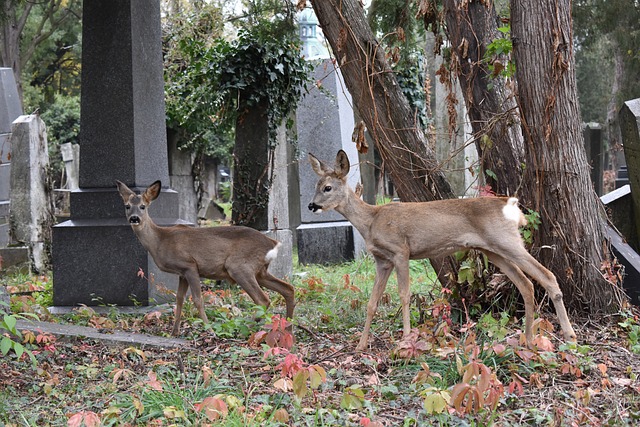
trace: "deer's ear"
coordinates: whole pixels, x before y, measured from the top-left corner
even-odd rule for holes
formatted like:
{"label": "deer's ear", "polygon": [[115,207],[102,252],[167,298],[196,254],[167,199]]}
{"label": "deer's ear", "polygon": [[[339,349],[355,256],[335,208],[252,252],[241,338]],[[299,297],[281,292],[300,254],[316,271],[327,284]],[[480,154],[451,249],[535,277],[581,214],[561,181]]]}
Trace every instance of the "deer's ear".
{"label": "deer's ear", "polygon": [[315,173],[320,176],[324,176],[333,172],[334,171],[330,168],[324,163],[318,159],[313,155],[309,152],[308,157],[309,161]]}
{"label": "deer's ear", "polygon": [[135,193],[128,187],[122,182],[118,180],[116,180],[116,184],[118,189],[118,191],[122,198],[126,204],[128,200],[131,195],[135,195]]}
{"label": "deer's ear", "polygon": [[159,181],[156,181],[148,187],[142,195],[146,203],[148,204],[150,203],[157,198],[160,193],[161,189],[161,181],[157,180]]}
{"label": "deer's ear", "polygon": [[345,151],[339,150],[336,157],[335,167],[335,171],[336,175],[340,178],[345,177],[349,173],[350,167],[350,163],[347,155]]}

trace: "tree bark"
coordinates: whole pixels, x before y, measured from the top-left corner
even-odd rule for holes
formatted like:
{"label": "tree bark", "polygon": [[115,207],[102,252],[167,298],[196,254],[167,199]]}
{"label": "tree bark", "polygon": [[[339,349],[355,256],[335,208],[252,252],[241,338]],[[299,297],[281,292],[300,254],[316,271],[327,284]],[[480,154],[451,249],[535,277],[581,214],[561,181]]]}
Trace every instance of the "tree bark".
{"label": "tree bark", "polygon": [[572,41],[570,0],[540,1],[511,0],[512,31],[519,104],[522,115],[526,165],[521,196],[522,202],[540,213],[542,224],[534,236],[540,251],[537,258],[555,273],[562,289],[567,306],[582,313],[615,312],[620,309],[623,295],[618,285],[608,282],[601,272],[602,263],[609,257],[604,231],[607,217],[590,181],[589,170],[584,147],[574,68],[575,63]]}
{"label": "tree bark", "polygon": [[[449,71],[459,78],[483,171],[490,170],[495,174],[495,179],[485,174],[486,181],[498,195],[515,195],[521,182],[524,145],[520,127],[519,112],[514,95],[513,82],[507,82],[503,76],[492,76],[484,56],[488,45],[500,36],[497,26],[497,16],[492,2],[471,2],[459,0],[444,0],[444,14],[447,37],[450,43],[451,55]],[[504,64],[509,58],[500,58]]]}

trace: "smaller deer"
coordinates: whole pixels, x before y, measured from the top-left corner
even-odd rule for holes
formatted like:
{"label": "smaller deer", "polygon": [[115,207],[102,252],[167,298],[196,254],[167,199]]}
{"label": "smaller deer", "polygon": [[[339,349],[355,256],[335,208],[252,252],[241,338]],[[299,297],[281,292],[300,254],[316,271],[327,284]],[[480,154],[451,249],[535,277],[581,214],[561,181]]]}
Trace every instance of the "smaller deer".
{"label": "smaller deer", "polygon": [[314,197],[308,208],[314,212],[334,209],[350,221],[363,237],[376,263],[376,275],[372,292],[368,305],[364,329],[356,350],[361,352],[366,348],[371,324],[391,272],[395,267],[402,307],[403,333],[405,337],[410,333],[410,305],[409,260],[444,256],[463,249],[472,248],[480,250],[486,254],[489,260],[503,271],[516,286],[522,295],[525,303],[525,336],[528,346],[532,344],[535,302],[533,285],[524,273],[529,275],[545,288],[554,304],[565,340],[576,341],[576,335],[569,320],[555,276],[526,251],[517,227],[526,224],[526,219],[518,207],[516,198],[494,197],[455,199],[416,203],[393,203],[377,206],[367,204],[347,185],[346,179],[350,166],[346,152],[339,150],[333,169],[309,153],[309,158],[312,168],[319,176]]}
{"label": "smaller deer", "polygon": [[179,283],[176,298],[175,322],[172,333],[175,337],[179,333],[182,308],[187,289],[191,290],[192,298],[202,320],[208,322],[203,305],[200,283],[200,277],[216,280],[225,280],[237,283],[243,288],[256,304],[268,307],[271,299],[260,287],[276,291],[285,298],[287,317],[292,319],[294,308],[294,289],[292,285],[273,276],[267,270],[270,263],[277,255],[280,242],[272,239],[254,229],[242,226],[226,226],[201,228],[179,225],[168,227],[158,227],[150,217],[147,208],[160,194],[161,182],[157,181],[150,185],[142,194],[138,195],[121,182],[116,180],[118,190],[125,204],[127,219],[140,242],[153,258],[157,266],[163,271],[179,275]]}

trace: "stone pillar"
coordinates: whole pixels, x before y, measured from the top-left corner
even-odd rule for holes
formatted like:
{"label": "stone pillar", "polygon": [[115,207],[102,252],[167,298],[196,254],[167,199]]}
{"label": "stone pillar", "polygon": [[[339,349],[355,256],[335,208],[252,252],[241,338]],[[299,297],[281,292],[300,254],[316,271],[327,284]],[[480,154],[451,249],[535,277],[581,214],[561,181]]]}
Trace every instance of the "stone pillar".
{"label": "stone pillar", "polygon": [[0,248],[6,247],[9,242],[9,200],[10,186],[11,166],[10,159],[12,155],[12,150],[10,138],[12,122],[22,114],[22,109],[12,68],[0,68]]}
{"label": "stone pillar", "polygon": [[[441,163],[447,178],[451,185],[454,192],[457,196],[472,196],[478,194],[473,185],[478,185],[478,179],[471,174],[468,168],[477,162],[477,151],[475,146],[472,142],[473,138],[473,131],[468,118],[466,107],[459,81],[456,79],[453,85],[455,92],[455,97],[458,101],[455,107],[456,113],[456,122],[451,132],[447,105],[448,89],[441,83],[439,79],[435,79],[435,107],[434,112],[436,135],[436,159]],[[442,61],[442,57],[438,56],[435,60],[435,68],[438,69]]]}
{"label": "stone pillar", "polygon": [[[150,208],[150,214],[159,225],[170,225],[182,222],[178,217],[178,194],[168,188],[169,182],[165,120],[163,71],[161,44],[160,5],[157,0],[96,0],[83,3],[83,36],[79,189],[71,193],[71,218],[53,228],[53,299],[56,306],[112,304],[122,305],[147,304],[163,298],[164,294],[156,292],[155,284],[161,283],[174,290],[177,286],[177,277],[159,271],[126,222],[123,202],[116,190],[115,179],[120,180],[135,190],[141,190],[156,180],[162,180],[164,191]],[[141,269],[146,277],[138,276]]]}
{"label": "stone pillar", "polygon": [[640,98],[625,102],[620,112],[620,119],[621,135],[629,178],[630,189],[633,202],[634,220],[636,228],[636,232],[640,231]]}
{"label": "stone pillar", "polygon": [[602,147],[602,127],[597,123],[587,123],[584,127],[583,131],[586,154],[591,170],[590,176],[595,190],[598,196],[602,196],[603,192],[603,179],[604,157]]}
{"label": "stone pillar", "polygon": [[23,115],[13,122],[11,139],[13,148],[12,153],[10,212],[11,238],[12,242],[25,246],[29,249],[32,271],[41,272],[50,269],[49,248],[51,241],[51,228],[54,222],[53,203],[49,180],[47,174],[49,160],[46,130],[44,122],[36,115]]}
{"label": "stone pillar", "polygon": [[268,222],[267,235],[281,242],[278,257],[269,265],[269,271],[277,277],[286,279],[291,278],[293,271],[293,234],[291,230],[289,212],[289,195],[290,189],[288,185],[288,166],[290,162],[286,125],[281,125],[277,132],[277,143],[274,154],[273,169],[273,177],[268,206]]}
{"label": "stone pillar", "polygon": [[307,207],[314,194],[318,177],[312,169],[307,159],[307,154],[312,153],[319,159],[333,164],[338,150],[343,149],[348,155],[351,167],[348,179],[349,184],[353,189],[360,180],[360,172],[357,149],[351,139],[354,128],[354,115],[350,96],[339,72],[335,68],[330,59],[319,62],[315,69],[313,79],[322,82],[322,90],[314,87],[301,101],[296,114],[296,118],[300,153],[299,176],[301,225],[297,228],[297,238],[299,262],[303,264],[318,263],[337,263],[352,259],[365,250],[364,241],[355,228],[338,213],[334,211],[317,214],[310,212]]}

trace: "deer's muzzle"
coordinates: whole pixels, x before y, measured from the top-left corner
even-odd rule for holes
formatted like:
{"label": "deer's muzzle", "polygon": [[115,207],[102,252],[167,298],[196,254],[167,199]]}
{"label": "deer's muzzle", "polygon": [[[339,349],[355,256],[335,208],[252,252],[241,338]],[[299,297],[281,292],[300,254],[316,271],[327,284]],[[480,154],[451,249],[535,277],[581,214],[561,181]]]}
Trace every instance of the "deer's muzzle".
{"label": "deer's muzzle", "polygon": [[320,211],[322,210],[322,206],[318,205],[313,202],[312,202],[308,205],[308,209],[315,213],[315,212]]}
{"label": "deer's muzzle", "polygon": [[134,215],[130,217],[129,218],[129,223],[132,225],[140,225],[140,219],[138,216]]}

